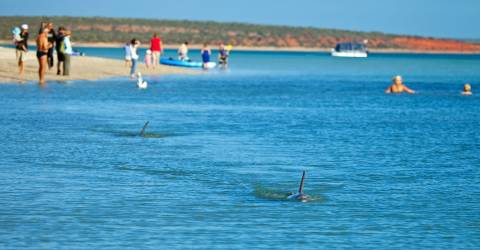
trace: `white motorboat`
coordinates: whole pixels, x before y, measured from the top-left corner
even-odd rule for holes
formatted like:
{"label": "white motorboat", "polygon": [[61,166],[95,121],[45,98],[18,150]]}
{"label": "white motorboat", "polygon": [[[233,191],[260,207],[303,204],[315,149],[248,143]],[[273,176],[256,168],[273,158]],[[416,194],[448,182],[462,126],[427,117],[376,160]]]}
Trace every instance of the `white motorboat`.
{"label": "white motorboat", "polygon": [[331,55],[335,57],[341,57],[360,58],[367,58],[368,56],[368,52],[366,48],[365,44],[352,42],[347,42],[343,43],[338,43],[335,48],[331,50]]}

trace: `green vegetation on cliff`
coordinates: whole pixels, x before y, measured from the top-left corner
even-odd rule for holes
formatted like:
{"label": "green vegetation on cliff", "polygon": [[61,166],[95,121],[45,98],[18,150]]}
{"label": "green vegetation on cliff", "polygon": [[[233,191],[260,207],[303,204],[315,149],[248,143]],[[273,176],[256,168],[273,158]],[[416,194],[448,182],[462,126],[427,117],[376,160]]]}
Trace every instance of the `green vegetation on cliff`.
{"label": "green vegetation on cliff", "polygon": [[[0,34],[0,39],[11,39],[11,28],[27,23],[31,28],[31,33],[35,33],[39,28],[40,22],[52,22],[57,26],[64,26],[72,30],[75,42],[125,42],[135,37],[146,43],[154,33],[158,33],[166,44],[177,44],[187,40],[194,45],[206,42],[213,43],[225,42],[239,46],[257,46],[325,48],[333,47],[337,42],[346,41],[362,41],[367,40],[370,48],[414,49],[416,45],[427,46],[419,49],[446,49],[473,50],[478,48],[465,46],[465,42],[455,41],[444,48],[436,41],[445,41],[450,43],[454,40],[441,40],[428,38],[399,36],[375,32],[358,32],[342,30],[299,27],[264,25],[237,23],[223,23],[207,21],[165,20],[118,18],[88,17],[40,17],[2,16],[0,20],[1,29]],[[404,43],[411,43],[412,47]]]}

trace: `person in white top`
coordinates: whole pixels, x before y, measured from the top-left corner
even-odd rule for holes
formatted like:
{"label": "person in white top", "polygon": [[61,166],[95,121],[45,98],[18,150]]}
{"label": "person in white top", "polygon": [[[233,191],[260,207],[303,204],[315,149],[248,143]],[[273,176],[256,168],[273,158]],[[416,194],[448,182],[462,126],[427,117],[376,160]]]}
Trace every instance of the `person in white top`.
{"label": "person in white top", "polygon": [[139,47],[140,43],[141,42],[136,39],[135,38],[131,40],[130,47],[130,53],[132,65],[131,66],[130,75],[133,80],[135,77],[135,73],[137,68],[137,64],[139,57],[137,53],[137,48]]}
{"label": "person in white top", "polygon": [[70,38],[71,36],[71,31],[67,30],[64,32],[63,45],[63,54],[64,58],[63,67],[63,74],[64,76],[68,76],[70,73],[70,66],[71,56],[73,52],[73,50]]}
{"label": "person in white top", "polygon": [[180,47],[178,50],[178,59],[182,61],[187,61],[189,60],[188,55],[188,42],[184,42]]}

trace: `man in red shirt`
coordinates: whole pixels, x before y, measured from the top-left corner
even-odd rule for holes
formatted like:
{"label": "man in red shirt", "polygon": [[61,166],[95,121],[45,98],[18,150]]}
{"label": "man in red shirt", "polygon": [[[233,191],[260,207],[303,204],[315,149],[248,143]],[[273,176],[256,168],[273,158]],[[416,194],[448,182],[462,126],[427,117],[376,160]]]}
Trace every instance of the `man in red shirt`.
{"label": "man in red shirt", "polygon": [[152,38],[150,42],[151,43],[150,50],[152,51],[152,55],[153,63],[152,65],[154,69],[157,65],[158,65],[161,53],[163,49],[161,38],[160,39],[156,33],[155,33]]}

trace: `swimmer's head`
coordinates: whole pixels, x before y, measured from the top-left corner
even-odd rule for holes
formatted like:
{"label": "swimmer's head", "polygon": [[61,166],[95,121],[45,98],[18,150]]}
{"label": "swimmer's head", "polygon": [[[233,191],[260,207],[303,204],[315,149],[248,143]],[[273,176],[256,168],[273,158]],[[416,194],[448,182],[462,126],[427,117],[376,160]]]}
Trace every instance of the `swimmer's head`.
{"label": "swimmer's head", "polygon": [[464,92],[471,92],[471,85],[467,83],[467,84],[464,85]]}
{"label": "swimmer's head", "polygon": [[403,80],[401,76],[400,75],[396,75],[398,76],[395,76],[392,80],[394,84],[402,84]]}

